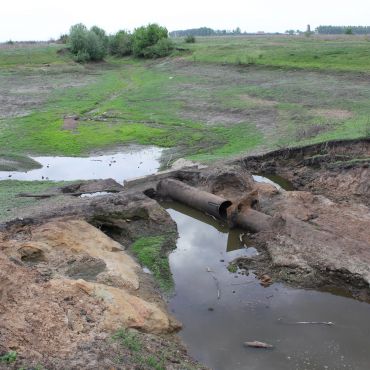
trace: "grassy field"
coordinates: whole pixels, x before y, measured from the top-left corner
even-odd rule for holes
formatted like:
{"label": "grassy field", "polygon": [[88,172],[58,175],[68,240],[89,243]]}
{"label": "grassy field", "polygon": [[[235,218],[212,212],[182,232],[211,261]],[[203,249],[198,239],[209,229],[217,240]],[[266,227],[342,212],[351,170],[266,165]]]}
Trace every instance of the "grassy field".
{"label": "grassy field", "polygon": [[[370,43],[366,37],[319,38],[315,37],[259,36],[255,37],[234,37],[198,38],[196,43],[189,46],[190,51],[165,59],[153,61],[108,58],[104,63],[81,65],[74,63],[67,54],[58,52],[62,46],[50,45],[0,48],[0,145],[4,153],[25,154],[85,155],[90,152],[114,147],[130,142],[174,148],[172,159],[183,156],[206,161],[235,156],[245,153],[334,139],[363,137],[370,133]],[[66,126],[65,120],[69,117],[77,118],[74,128]]]}
{"label": "grassy field", "polygon": [[189,60],[205,62],[250,65],[272,66],[277,67],[346,71],[369,72],[370,68],[369,60],[370,56],[370,36],[330,35],[326,36],[253,36],[247,37],[243,36],[235,37],[197,37],[197,43],[190,46],[192,51]]}

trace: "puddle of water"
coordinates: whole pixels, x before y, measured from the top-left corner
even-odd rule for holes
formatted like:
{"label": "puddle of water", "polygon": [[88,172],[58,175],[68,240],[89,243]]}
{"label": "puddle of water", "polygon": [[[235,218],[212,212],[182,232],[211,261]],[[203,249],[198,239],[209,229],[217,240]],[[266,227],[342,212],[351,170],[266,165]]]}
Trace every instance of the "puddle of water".
{"label": "puddle of water", "polygon": [[268,183],[274,186],[280,190],[281,189],[288,191],[292,191],[295,190],[293,184],[288,180],[278,175],[274,174],[263,174],[259,175],[253,175],[253,179],[257,182],[261,182]]}
{"label": "puddle of water", "polygon": [[[256,254],[255,248],[245,248],[239,238],[240,231],[228,231],[227,227],[201,213],[181,205],[169,203],[164,205],[178,225],[179,237],[177,248],[170,256],[170,264],[175,283],[175,294],[169,303],[170,310],[184,325],[180,335],[188,347],[191,355],[214,370],[228,369],[238,370],[247,368],[255,370],[278,369],[368,369],[370,358],[368,348],[370,332],[370,305],[326,292],[291,288],[277,283],[266,288],[262,287],[251,272],[249,276],[228,272],[227,263],[235,258],[235,254]],[[274,350],[247,348],[242,343],[255,340],[262,341],[274,345]],[[300,321],[335,322],[333,326],[323,325],[293,324]],[[221,293],[218,300],[218,288]]]}
{"label": "puddle of water", "polygon": [[137,148],[114,154],[89,157],[33,157],[33,159],[42,164],[42,168],[33,170],[26,172],[0,171],[0,180],[10,179],[19,180],[42,180],[63,181],[84,180],[112,178],[120,183],[131,178],[153,174],[157,171],[160,166],[159,159],[163,149],[154,147],[147,148],[138,150]]}

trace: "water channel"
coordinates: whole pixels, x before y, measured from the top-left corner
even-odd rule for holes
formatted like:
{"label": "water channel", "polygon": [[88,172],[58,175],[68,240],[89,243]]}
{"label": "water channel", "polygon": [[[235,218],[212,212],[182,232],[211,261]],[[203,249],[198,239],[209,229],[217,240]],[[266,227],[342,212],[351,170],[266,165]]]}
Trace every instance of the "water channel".
{"label": "water channel", "polygon": [[[240,241],[240,231],[236,230],[229,231],[227,227],[199,212],[176,203],[168,203],[166,208],[178,225],[179,237],[177,248],[170,256],[170,264],[175,283],[175,294],[169,303],[169,308],[173,315],[183,323],[183,330],[179,333],[193,357],[215,370],[222,370],[311,369],[370,369],[370,355],[368,348],[370,333],[370,305],[355,300],[327,292],[292,288],[280,283],[275,283],[268,287],[262,287],[252,272],[247,275],[229,272],[227,268],[228,262],[241,255],[253,255],[257,252],[253,245],[247,246]],[[255,340],[265,342],[275,346],[272,350],[248,348],[242,343]],[[316,324],[305,324],[300,322],[332,322],[334,325]]]}
{"label": "water channel", "polygon": [[[166,208],[178,225],[179,237],[176,250],[170,255],[170,264],[175,284],[175,293],[169,302],[169,310],[184,325],[180,335],[194,358],[215,370],[318,369],[370,369],[370,353],[367,346],[370,342],[370,305],[346,297],[326,292],[293,288],[280,283],[275,283],[268,287],[262,287],[252,272],[245,274],[230,272],[227,268],[229,262],[240,256],[251,256],[259,252],[251,245],[244,245],[241,239],[242,230],[230,230],[224,225],[202,213],[176,203],[166,203]],[[65,157],[39,157],[33,158],[42,164],[43,168],[26,172],[0,172],[0,179],[37,180],[83,180],[105,178],[112,178],[121,183],[125,180],[157,172],[162,149],[153,148],[134,149],[119,153],[85,158]],[[275,346],[271,350],[248,348],[242,343],[255,340],[262,341]],[[278,178],[280,185],[275,183],[274,178],[255,175],[255,181],[273,182],[278,188],[287,185]],[[334,325],[304,324],[299,322],[332,322]]]}

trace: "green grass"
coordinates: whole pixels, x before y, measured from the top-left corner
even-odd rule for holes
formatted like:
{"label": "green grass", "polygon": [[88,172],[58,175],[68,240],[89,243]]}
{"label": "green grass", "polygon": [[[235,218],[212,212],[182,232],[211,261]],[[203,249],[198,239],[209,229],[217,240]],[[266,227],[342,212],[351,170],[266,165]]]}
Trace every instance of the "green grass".
{"label": "green grass", "polygon": [[[16,99],[29,99],[28,87],[35,81],[50,81],[51,89],[24,116],[0,118],[0,145],[3,153],[81,156],[97,150],[134,142],[139,144],[181,148],[176,152],[196,160],[207,161],[231,157],[257,149],[267,149],[318,142],[326,140],[369,136],[370,86],[357,72],[370,72],[370,42],[364,37],[319,38],[313,37],[264,36],[260,37],[234,37],[198,38],[197,43],[189,45],[190,53],[154,62],[150,62],[128,58],[122,59],[108,58],[106,62],[97,64],[77,65],[68,56],[56,53],[61,46],[49,45],[38,45],[31,47],[0,48],[0,79]],[[347,111],[350,116],[342,118],[325,117],[316,112],[318,108]],[[76,130],[63,130],[63,117],[77,114],[80,118]],[[231,65],[220,70],[222,64]],[[22,79],[30,81],[22,85]],[[187,62],[179,65],[178,60]],[[68,87],[63,89],[63,81]]]}
{"label": "green grass", "polygon": [[[148,354],[147,350],[144,346],[139,334],[134,332],[129,329],[122,328],[116,331],[112,338],[116,342],[131,352],[130,355],[132,355],[131,359],[135,365],[141,368],[147,368],[157,370],[165,370],[165,360],[163,354],[159,353],[152,354]],[[126,360],[118,356],[117,360],[118,364]]]}
{"label": "green grass", "polygon": [[345,71],[361,71],[370,72],[370,38],[362,36],[319,37],[291,36],[266,36],[262,37],[250,36],[243,36],[239,37],[197,37],[197,43],[187,46],[194,52],[188,58],[189,60],[213,63],[224,63],[240,65],[255,65],[292,68],[319,69]]}
{"label": "green grass", "polygon": [[119,329],[113,336],[112,338],[131,351],[136,352],[140,351],[142,348],[142,344],[140,339],[138,335],[135,333],[129,330],[125,329]]}
{"label": "green grass", "polygon": [[173,235],[159,235],[161,236],[147,237],[143,237],[135,241],[131,248],[133,252],[138,259],[140,264],[150,269],[154,277],[163,291],[168,292],[173,288],[173,284],[172,275],[170,270],[167,252],[168,252],[167,244],[173,242]]}
{"label": "green grass", "polygon": [[2,47],[0,49],[0,68],[9,67],[20,67],[18,66],[26,67],[38,65],[49,64],[62,64],[70,61],[68,56],[61,56],[57,54],[57,51],[62,48],[62,46],[53,44],[48,45],[38,44],[33,45],[23,46],[12,45],[14,46]]}
{"label": "green grass", "polygon": [[9,364],[15,362],[17,358],[17,352],[15,351],[11,351],[1,356],[0,357],[0,363],[5,363]]}
{"label": "green grass", "polygon": [[39,201],[33,198],[21,197],[16,197],[20,193],[41,193],[48,189],[64,184],[66,183],[61,183],[45,181],[24,181],[8,180],[0,181],[0,222],[11,218],[15,216],[18,208],[27,207],[34,205]]}

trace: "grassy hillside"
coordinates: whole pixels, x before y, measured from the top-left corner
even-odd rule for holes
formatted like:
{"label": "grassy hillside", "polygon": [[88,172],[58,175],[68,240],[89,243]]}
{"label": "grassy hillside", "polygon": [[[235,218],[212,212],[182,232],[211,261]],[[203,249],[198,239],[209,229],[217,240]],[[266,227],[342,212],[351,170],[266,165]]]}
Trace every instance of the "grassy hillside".
{"label": "grassy hillside", "polygon": [[326,70],[370,72],[370,36],[361,36],[339,35],[337,36],[257,36],[201,37],[197,38],[197,43],[189,45],[193,52],[189,59],[204,62],[236,64],[246,65],[251,64],[257,65],[293,68],[304,68]]}
{"label": "grassy hillside", "polygon": [[[0,109],[0,145],[3,152],[30,154],[81,155],[99,149],[110,148],[130,142],[176,148],[173,157],[186,156],[201,160],[213,160],[252,151],[340,138],[354,138],[369,135],[370,97],[370,43],[365,37],[317,38],[278,36],[238,37],[198,38],[196,43],[188,46],[192,51],[164,59],[151,62],[132,59],[109,59],[101,63],[81,65],[74,63],[66,53],[57,53],[61,46],[43,45],[20,47],[0,47],[0,94],[3,103]],[[65,121],[73,119],[72,126]]]}

